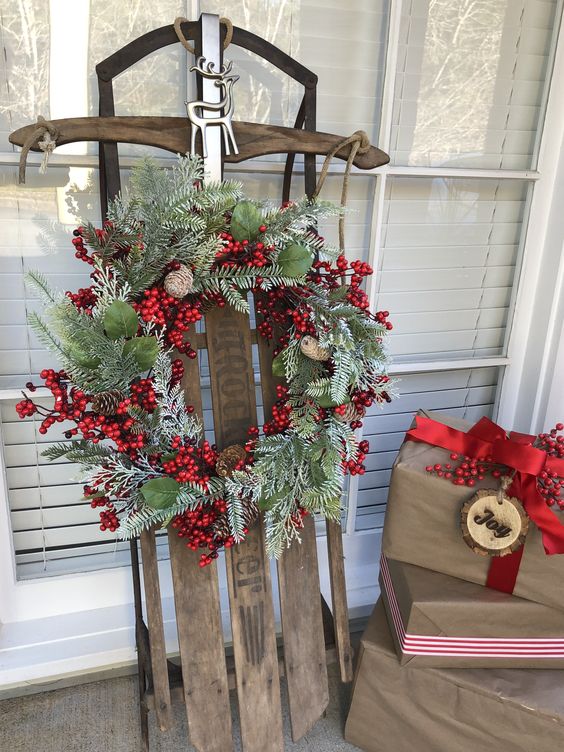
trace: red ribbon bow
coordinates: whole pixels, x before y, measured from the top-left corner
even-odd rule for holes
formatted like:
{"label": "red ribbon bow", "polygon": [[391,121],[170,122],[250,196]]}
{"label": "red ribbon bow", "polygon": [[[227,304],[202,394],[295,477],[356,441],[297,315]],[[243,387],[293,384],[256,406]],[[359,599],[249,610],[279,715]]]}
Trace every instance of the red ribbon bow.
{"label": "red ribbon bow", "polygon": [[508,436],[502,428],[486,417],[482,418],[466,433],[450,427],[426,417],[416,416],[416,427],[407,432],[406,439],[431,444],[464,455],[477,458],[491,457],[494,463],[507,466],[516,471],[513,481],[507,492],[521,500],[528,515],[541,532],[545,552],[550,555],[564,553],[564,526],[549,508],[537,487],[537,477],[544,470],[557,472],[560,476],[564,476],[564,460],[551,457],[545,452],[532,446],[536,436],[511,432]]}

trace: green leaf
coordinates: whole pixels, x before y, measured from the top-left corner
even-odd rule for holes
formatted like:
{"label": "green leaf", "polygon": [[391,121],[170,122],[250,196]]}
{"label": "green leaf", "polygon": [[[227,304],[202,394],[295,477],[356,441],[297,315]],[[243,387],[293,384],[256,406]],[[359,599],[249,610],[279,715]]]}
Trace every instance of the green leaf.
{"label": "green leaf", "polygon": [[164,475],[163,477],[155,478],[147,482],[141,487],[140,492],[148,506],[154,509],[161,510],[166,509],[174,505],[180,490],[180,484],[173,478]]}
{"label": "green leaf", "polygon": [[285,365],[283,356],[285,351],[283,350],[276,356],[274,358],[272,362],[272,371],[273,375],[280,378],[284,378],[286,374],[285,369]]}
{"label": "green leaf", "polygon": [[122,337],[134,337],[138,328],[138,319],[137,314],[133,307],[124,301],[116,300],[108,307],[104,315],[104,328],[109,339],[116,340]]}
{"label": "green leaf", "polygon": [[343,400],[339,402],[334,400],[329,392],[326,392],[318,397],[314,398],[316,403],[321,407],[327,408],[334,407],[342,404],[346,404],[350,403],[350,397],[346,396]]}
{"label": "green leaf", "polygon": [[231,234],[235,240],[240,242],[246,239],[250,241],[255,239],[259,233],[259,228],[263,223],[263,218],[261,213],[257,207],[250,201],[243,201],[236,204],[233,210],[230,229]]}
{"label": "green leaf", "polygon": [[281,490],[268,496],[262,497],[258,500],[258,506],[261,511],[267,511],[273,508],[278,502],[283,501],[287,497],[291,490],[290,486],[284,486]]}
{"label": "green leaf", "polygon": [[311,267],[313,261],[313,257],[309,250],[303,246],[295,243],[288,246],[281,251],[278,256],[277,263],[281,270],[284,276],[295,277],[300,277],[306,274]]}
{"label": "green leaf", "polygon": [[143,336],[134,338],[126,342],[123,349],[124,355],[133,354],[142,372],[151,368],[155,362],[159,351],[157,338],[153,336]]}

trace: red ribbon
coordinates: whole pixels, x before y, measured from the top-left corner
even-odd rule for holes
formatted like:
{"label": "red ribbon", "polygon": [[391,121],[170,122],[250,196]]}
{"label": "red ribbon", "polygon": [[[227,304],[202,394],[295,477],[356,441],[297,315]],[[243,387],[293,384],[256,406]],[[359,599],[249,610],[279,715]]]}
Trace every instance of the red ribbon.
{"label": "red ribbon", "polygon": [[[521,500],[528,515],[540,530],[545,551],[547,555],[564,554],[564,525],[548,507],[537,486],[537,478],[543,470],[553,471],[564,477],[564,460],[551,457],[543,451],[532,446],[536,436],[511,432],[508,436],[505,431],[488,418],[482,418],[466,433],[425,417],[416,415],[416,427],[407,432],[406,440],[422,442],[443,448],[456,453],[480,459],[491,458],[492,462],[509,467],[516,471],[508,492]],[[493,558],[487,583],[489,587],[511,593],[514,587],[523,552],[522,548],[509,556]]]}
{"label": "red ribbon", "polygon": [[477,458],[491,457],[492,462],[510,467],[516,471],[513,481],[508,491],[521,500],[529,516],[541,531],[544,547],[547,554],[564,554],[564,526],[549,508],[537,487],[537,477],[543,470],[554,471],[564,477],[564,460],[551,457],[543,451],[531,446],[537,437],[513,432],[507,435],[504,430],[487,418],[482,418],[466,433],[425,417],[417,416],[415,428],[407,432],[406,439],[431,444],[464,455]]}

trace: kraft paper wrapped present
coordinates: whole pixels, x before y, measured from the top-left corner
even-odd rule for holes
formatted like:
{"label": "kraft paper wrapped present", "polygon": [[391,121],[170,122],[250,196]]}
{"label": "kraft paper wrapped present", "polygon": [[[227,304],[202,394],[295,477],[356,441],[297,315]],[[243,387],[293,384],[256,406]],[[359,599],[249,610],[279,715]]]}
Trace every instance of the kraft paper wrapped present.
{"label": "kraft paper wrapped present", "polygon": [[[513,580],[507,588],[504,583],[500,588],[517,596],[557,608],[564,608],[564,554],[547,555],[545,548],[547,541],[554,548],[562,545],[564,534],[564,512],[554,512],[541,500],[533,511],[542,522],[553,526],[548,536],[543,534],[531,518],[525,544],[516,554],[495,558],[477,555],[463,540],[459,514],[463,505],[480,488],[493,488],[495,484],[491,477],[477,482],[474,488],[454,485],[451,481],[426,473],[425,466],[449,463],[452,450],[416,440],[406,440],[401,448],[393,468],[387,506],[382,545],[383,552],[387,558],[412,564],[482,585],[491,584],[491,566],[502,572],[502,580],[513,559]],[[419,428],[448,434],[450,427],[456,429],[452,434],[458,441],[470,430],[481,426],[506,434],[486,418],[475,426],[452,417],[420,411],[416,419],[418,426],[407,433],[417,433]],[[535,479],[525,474],[521,491],[536,489]],[[535,462],[543,453],[531,447],[516,447],[517,452],[533,453]],[[514,443],[500,439],[495,443],[498,450],[511,450]],[[504,451],[504,460],[512,452]]]}
{"label": "kraft paper wrapped present", "polygon": [[454,669],[420,668],[412,665],[400,666],[389,631],[383,605],[378,603],[363,637],[353,688],[352,702],[346,725],[345,739],[367,752],[527,752],[556,752],[564,747],[564,672],[535,669]]}
{"label": "kraft paper wrapped present", "polygon": [[401,664],[436,667],[487,668],[494,667],[560,669],[564,668],[564,612],[534,602],[412,565],[382,558],[380,572],[381,591],[390,629]]}

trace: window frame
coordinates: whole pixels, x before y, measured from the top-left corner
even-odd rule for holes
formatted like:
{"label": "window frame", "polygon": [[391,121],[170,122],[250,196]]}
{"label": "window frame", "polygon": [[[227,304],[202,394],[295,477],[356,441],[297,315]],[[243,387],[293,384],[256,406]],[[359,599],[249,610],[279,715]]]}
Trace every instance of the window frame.
{"label": "window frame", "polygon": [[[525,216],[521,240],[520,271],[516,276],[503,356],[447,361],[423,361],[392,366],[392,373],[399,374],[498,366],[502,370],[496,402],[496,417],[502,424],[524,430],[537,430],[545,418],[538,400],[532,413],[525,408],[522,389],[535,373],[540,395],[554,387],[550,353],[558,352],[560,367],[562,359],[558,346],[561,334],[558,317],[553,313],[546,320],[547,340],[539,377],[539,364],[528,360],[530,335],[540,326],[535,317],[535,300],[544,281],[543,262],[550,250],[546,245],[551,217],[550,209],[559,181],[564,181],[564,166],[550,156],[558,152],[564,139],[564,87],[554,82],[564,82],[564,40],[560,29],[555,29],[543,99],[546,103],[543,121],[539,126],[533,169],[523,170],[449,168],[389,165],[367,172],[353,170],[352,180],[367,179],[374,181],[374,197],[370,228],[369,263],[377,269],[380,254],[386,183],[390,177],[401,176],[514,179],[526,181],[533,187]],[[2,453],[0,492],[0,621],[4,627],[27,621],[45,625],[45,631],[39,636],[20,638],[27,648],[32,649],[58,639],[57,618],[84,612],[99,615],[115,611],[123,621],[123,609],[133,601],[129,568],[124,567],[18,581],[16,577],[4,462]],[[355,531],[358,476],[352,476],[348,491],[348,507],[344,538],[347,561],[347,577],[352,613],[360,613],[365,604],[374,601],[377,591],[375,583],[380,534],[377,530]],[[402,0],[390,0],[389,21],[379,145],[385,151],[389,150],[402,5]],[[107,647],[109,630],[102,617],[93,616],[90,631],[104,630],[104,645],[81,665],[86,670],[133,658],[133,634],[129,626],[129,647],[118,653]],[[232,167],[238,172],[281,172],[284,165],[264,159]],[[91,155],[55,155],[52,163],[73,166],[97,166],[97,158]],[[12,677],[36,678],[47,670],[39,666],[34,670],[0,674],[0,681]],[[71,669],[55,649],[49,670],[51,674]],[[173,595],[167,565],[162,564],[161,588],[165,599]],[[0,165],[16,165],[20,156],[15,153],[2,153]],[[197,0],[187,0],[188,16],[196,18],[200,14]],[[319,537],[320,567],[324,571],[324,537]],[[13,399],[18,390],[1,390],[0,399]],[[369,293],[373,306],[377,303],[375,285],[370,285]],[[563,287],[564,265],[562,261],[556,283]],[[558,0],[557,9],[559,28],[564,0]],[[27,666],[28,652],[21,651],[21,666]],[[135,164],[136,158],[122,159],[123,167]],[[29,164],[39,164],[40,156],[30,155]],[[342,164],[330,168],[335,175],[342,172]],[[554,303],[560,291],[554,287]],[[4,643],[0,631],[0,655]]]}

